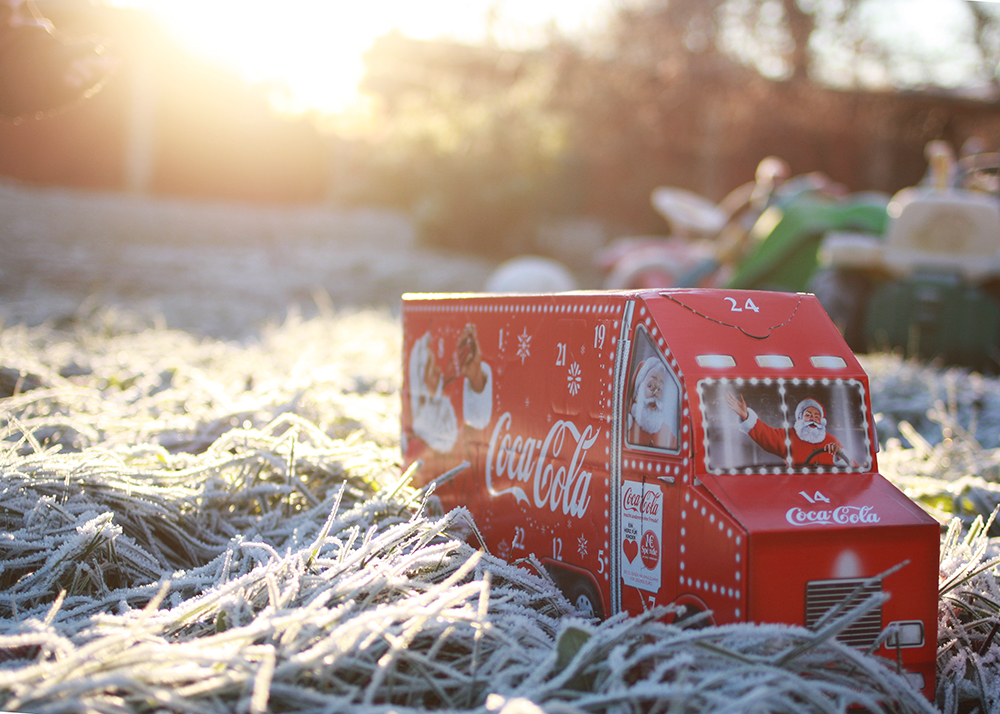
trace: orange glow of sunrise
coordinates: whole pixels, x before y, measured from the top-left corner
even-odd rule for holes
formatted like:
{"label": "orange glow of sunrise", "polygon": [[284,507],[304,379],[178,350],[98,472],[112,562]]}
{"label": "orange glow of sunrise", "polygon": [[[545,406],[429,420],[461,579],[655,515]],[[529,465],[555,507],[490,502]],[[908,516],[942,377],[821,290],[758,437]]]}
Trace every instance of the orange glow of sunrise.
{"label": "orange glow of sunrise", "polygon": [[496,16],[499,9],[507,23],[499,26],[512,44],[529,44],[546,24],[553,23],[569,34],[593,25],[612,0],[401,0],[370,0],[349,3],[339,0],[110,0],[115,4],[143,9],[158,17],[183,44],[207,59],[236,70],[246,81],[267,83],[283,89],[271,99],[283,111],[298,112],[310,109],[331,115],[345,111],[360,103],[357,87],[364,73],[363,54],[376,38],[395,29],[414,39],[447,38],[480,43],[487,36],[488,16],[494,14],[493,32],[497,30]]}
{"label": "orange glow of sunrise", "polygon": [[356,99],[356,88],[363,72],[362,53],[379,33],[378,18],[362,11],[366,3],[358,3],[345,15],[345,4],[329,0],[285,0],[266,2],[251,0],[126,0],[121,3],[147,10],[160,19],[185,46],[207,59],[235,70],[248,81],[272,83],[286,88],[286,110],[299,111],[310,108],[325,112],[340,112]]}

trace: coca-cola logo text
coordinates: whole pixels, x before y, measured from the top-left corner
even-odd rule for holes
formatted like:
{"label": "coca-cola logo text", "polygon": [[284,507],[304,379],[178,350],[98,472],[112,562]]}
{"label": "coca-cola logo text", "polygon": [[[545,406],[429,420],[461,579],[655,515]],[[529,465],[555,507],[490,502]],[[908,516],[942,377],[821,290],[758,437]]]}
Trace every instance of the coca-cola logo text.
{"label": "coca-cola logo text", "polygon": [[[510,493],[520,502],[529,502],[529,497],[520,485],[532,482],[532,495],[535,506],[539,508],[548,507],[553,513],[560,509],[564,515],[583,517],[590,503],[589,491],[592,473],[583,469],[585,455],[598,439],[598,432],[589,425],[581,431],[573,422],[566,420],[556,421],[543,440],[510,435],[511,414],[507,411],[499,418],[491,436],[486,463],[486,484],[491,497]],[[509,479],[513,484],[505,488],[496,488],[494,479]],[[574,450],[568,464],[553,461],[569,452],[570,447]]]}
{"label": "coca-cola logo text", "polygon": [[841,506],[831,510],[806,510],[799,507],[793,507],[786,512],[786,521],[795,526],[820,525],[859,525],[880,523],[880,518],[871,506]]}
{"label": "coca-cola logo text", "polygon": [[661,492],[657,489],[643,490],[634,488],[631,484],[625,486],[622,497],[623,511],[630,512],[655,519],[659,519],[659,515],[661,496]]}

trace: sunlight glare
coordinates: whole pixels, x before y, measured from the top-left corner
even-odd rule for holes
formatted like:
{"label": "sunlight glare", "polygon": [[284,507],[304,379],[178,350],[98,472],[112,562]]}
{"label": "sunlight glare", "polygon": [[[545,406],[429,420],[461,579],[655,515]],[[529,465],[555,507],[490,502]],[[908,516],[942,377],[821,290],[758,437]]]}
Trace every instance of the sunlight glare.
{"label": "sunlight glare", "polygon": [[160,19],[183,44],[204,57],[237,71],[247,82],[272,84],[283,89],[283,110],[296,112],[312,109],[329,115],[345,111],[358,101],[357,87],[364,73],[363,54],[376,38],[396,29],[413,39],[450,39],[469,42],[484,42],[490,30],[488,17],[492,7],[505,21],[498,29],[494,22],[494,37],[505,32],[507,42],[530,43],[546,25],[552,24],[568,35],[592,26],[613,0],[435,0],[417,4],[409,0],[376,0],[348,5],[334,0],[139,0],[116,0],[115,4],[147,10]]}

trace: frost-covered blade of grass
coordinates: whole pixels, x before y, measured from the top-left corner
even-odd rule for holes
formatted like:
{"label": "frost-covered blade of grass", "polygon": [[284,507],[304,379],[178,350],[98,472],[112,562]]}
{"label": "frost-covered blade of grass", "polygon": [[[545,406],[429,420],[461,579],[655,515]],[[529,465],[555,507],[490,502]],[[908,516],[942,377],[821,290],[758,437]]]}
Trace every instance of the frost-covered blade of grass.
{"label": "frost-covered blade of grass", "polygon": [[[79,524],[68,551],[91,574],[123,571],[133,559],[160,570],[159,577],[83,593],[66,592],[64,571],[47,567],[58,552],[24,579],[40,581],[30,602],[10,587],[5,596],[26,601],[0,623],[0,706],[11,711],[56,712],[71,704],[93,711],[366,711],[485,710],[491,705],[530,702],[546,711],[610,712],[661,707],[671,711],[844,711],[851,705],[905,712],[930,712],[928,704],[886,665],[800,628],[743,626],[686,630],[656,622],[657,611],[640,618],[616,618],[597,626],[579,619],[552,585],[529,571],[500,562],[454,537],[475,527],[462,509],[433,519],[415,508],[417,493],[394,485],[389,463],[380,474],[330,483],[316,506],[301,501],[278,519],[263,513],[201,565],[176,571],[150,554],[165,547],[144,541],[142,550],[111,546],[131,539],[108,528],[115,515]],[[104,489],[91,494],[97,504],[115,487],[116,476],[131,484],[142,477],[121,466],[104,474]],[[339,445],[320,439],[321,445],[300,444],[295,452],[305,461]],[[87,451],[58,461],[68,479]],[[216,520],[234,512],[225,501],[212,501]],[[205,456],[242,442],[227,434]],[[61,540],[39,532],[38,539],[54,545]],[[191,517],[209,523],[202,506]],[[179,488],[168,477],[165,489]]]}
{"label": "frost-covered blade of grass", "polygon": [[[436,513],[434,499],[400,481],[398,454],[399,323],[384,313],[330,315],[273,326],[247,344],[202,340],[154,326],[141,330],[111,312],[84,315],[71,331],[13,326],[0,331],[0,369],[18,378],[14,395],[0,399],[0,709],[36,712],[493,711],[516,712],[746,712],[933,711],[888,664],[841,646],[832,636],[789,627],[748,625],[686,629],[661,624],[654,613],[596,624],[579,619],[549,581],[527,568],[514,568],[473,547],[475,525],[467,512]],[[985,523],[964,537],[957,521],[943,548],[942,703],[990,705],[998,689],[990,668],[996,652],[997,588]],[[941,428],[941,415],[956,417],[947,438],[893,442],[881,455],[900,483],[932,500],[971,477],[989,494],[993,453],[981,427],[970,428],[960,407],[941,409],[925,422],[912,415],[935,407],[915,387],[894,413],[898,430]],[[996,384],[982,381],[984,410]],[[955,509],[941,501],[942,521]]]}
{"label": "frost-covered blade of grass", "polygon": [[[887,355],[873,355],[861,359],[871,381],[872,402],[883,447],[879,456],[879,470],[945,525],[954,517],[959,517],[967,528],[978,518],[987,519],[1000,503],[1000,380],[956,368],[940,369]],[[1000,535],[1000,530],[994,525],[992,535]]]}

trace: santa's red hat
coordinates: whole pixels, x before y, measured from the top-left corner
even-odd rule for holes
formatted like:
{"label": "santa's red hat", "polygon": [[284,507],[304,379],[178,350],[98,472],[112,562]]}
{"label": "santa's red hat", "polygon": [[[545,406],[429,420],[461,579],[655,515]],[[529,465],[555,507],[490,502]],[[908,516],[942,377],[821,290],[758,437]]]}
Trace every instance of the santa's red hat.
{"label": "santa's red hat", "polygon": [[817,409],[820,412],[821,418],[825,423],[825,411],[822,405],[817,400],[810,398],[802,400],[796,407],[795,412],[795,420],[798,421],[802,419],[805,409],[812,407]]}

